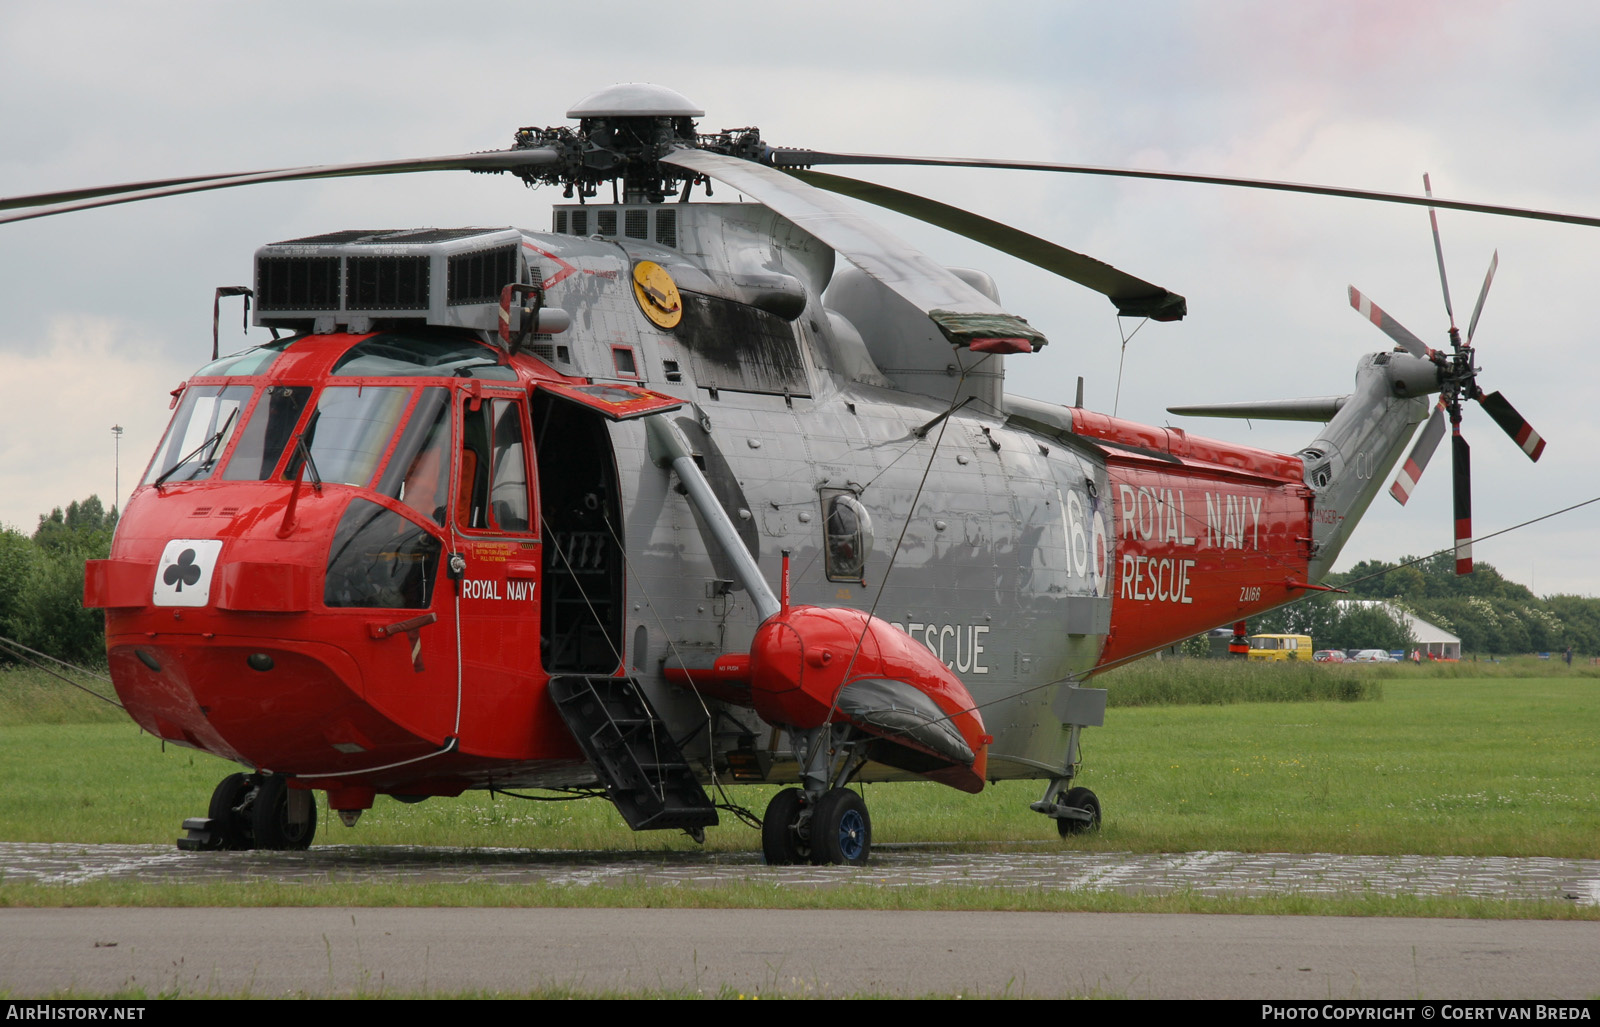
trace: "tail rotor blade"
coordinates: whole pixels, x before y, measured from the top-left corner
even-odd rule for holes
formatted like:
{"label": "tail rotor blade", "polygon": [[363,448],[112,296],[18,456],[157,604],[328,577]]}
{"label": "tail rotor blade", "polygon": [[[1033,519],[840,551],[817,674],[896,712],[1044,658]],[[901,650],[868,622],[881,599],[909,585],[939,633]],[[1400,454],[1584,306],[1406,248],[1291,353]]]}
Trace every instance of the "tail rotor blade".
{"label": "tail rotor blade", "polygon": [[[1442,247],[1435,208],[1430,203],[1428,210],[1444,299],[1452,333],[1456,329],[1442,250]],[[1428,174],[1424,173],[1423,178],[1425,193],[1430,200],[1432,199],[1431,183]]]}
{"label": "tail rotor blade", "polygon": [[1496,250],[1493,255],[1470,321],[1467,336],[1468,345],[1470,345],[1483,308],[1486,296],[1494,277],[1498,263],[1498,251]]}
{"label": "tail rotor blade", "polygon": [[1496,392],[1480,397],[1479,402],[1496,422],[1529,457],[1533,461],[1538,461],[1545,447],[1545,441],[1500,393]]}
{"label": "tail rotor blade", "polygon": [[1390,494],[1400,505],[1405,505],[1438,445],[1445,431],[1445,404],[1442,397],[1437,403],[1431,416],[1390,488]]}
{"label": "tail rotor blade", "polygon": [[1375,325],[1403,348],[1415,356],[1425,359],[1430,358],[1432,352],[1430,348],[1354,287],[1350,286],[1348,290],[1351,306],[1363,317]]}
{"label": "tail rotor blade", "polygon": [[1472,547],[1470,461],[1470,448],[1461,434],[1458,424],[1454,426],[1453,439],[1455,537],[1455,571],[1457,575],[1465,575],[1473,572]]}

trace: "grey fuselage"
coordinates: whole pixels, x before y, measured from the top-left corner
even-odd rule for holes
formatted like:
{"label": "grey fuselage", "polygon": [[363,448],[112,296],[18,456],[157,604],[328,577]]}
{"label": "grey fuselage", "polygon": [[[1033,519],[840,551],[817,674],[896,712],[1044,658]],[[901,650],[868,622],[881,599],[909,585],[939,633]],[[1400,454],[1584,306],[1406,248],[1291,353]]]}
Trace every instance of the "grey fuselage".
{"label": "grey fuselage", "polygon": [[[1105,465],[1089,445],[1069,446],[1008,425],[1000,388],[1003,358],[956,351],[918,314],[851,270],[840,276],[851,312],[875,322],[860,329],[821,297],[833,276],[834,253],[765,208],[750,203],[618,209],[676,213],[676,246],[618,237],[531,235],[529,259],[547,286],[545,302],[572,313],[571,331],[536,341],[534,352],[566,375],[636,383],[689,401],[673,417],[766,580],[777,583],[784,549],[791,553],[793,604],[846,605],[870,611],[921,641],[967,685],[995,738],[988,761],[991,778],[1060,772],[1067,737],[1050,706],[1058,689],[1096,666],[1109,624],[1111,599],[1105,567],[1092,566],[1084,540],[1111,532]],[[611,426],[626,552],[626,662],[677,736],[689,736],[708,716],[700,697],[663,681],[662,665],[706,666],[717,654],[745,651],[761,617],[670,475],[652,460],[644,426],[627,420]],[[628,283],[632,266],[642,259],[658,263],[722,331],[716,336],[658,330],[642,316]],[[830,577],[824,535],[827,497],[854,494],[870,519],[870,548],[856,578]],[[727,746],[738,736],[771,734],[750,711],[729,707],[692,745]],[[606,208],[557,208],[557,225],[569,226],[580,211],[595,226]],[[756,303],[794,314],[797,289],[805,301],[794,320],[750,310]],[[637,376],[618,374],[618,350],[630,350]],[[874,765],[865,778],[908,776]],[[788,742],[774,738],[779,777]]]}
{"label": "grey fuselage", "polygon": [[[640,384],[688,402],[672,416],[766,581],[778,582],[783,551],[791,554],[793,603],[868,609],[927,646],[970,690],[992,735],[989,778],[1059,776],[1068,752],[1068,732],[1051,708],[1059,693],[1097,669],[1112,622],[1117,524],[1103,451],[1070,436],[1071,411],[1056,403],[1006,400],[1003,360],[951,347],[924,317],[852,267],[835,274],[833,251],[755,203],[632,206],[556,208],[556,234],[527,236],[528,260],[546,286],[545,302],[571,314],[571,331],[535,340],[534,351],[562,374]],[[672,729],[709,768],[720,750],[755,735],[777,760],[770,777],[782,779],[790,744],[746,709],[725,707],[664,681],[663,666],[705,667],[719,654],[745,651],[762,617],[668,470],[653,459],[643,425],[625,420],[608,428],[617,466],[626,557],[624,659]],[[1304,454],[1315,509],[1312,581],[1326,572],[1426,407],[1395,394],[1385,354],[1363,361],[1355,396]],[[639,261],[661,264],[712,331],[659,330],[642,315],[628,282]],[[840,492],[855,496],[871,521],[863,569],[851,580],[830,573],[825,503]],[[868,780],[910,776],[872,764],[860,776]],[[971,283],[993,295],[987,275],[960,272]]]}

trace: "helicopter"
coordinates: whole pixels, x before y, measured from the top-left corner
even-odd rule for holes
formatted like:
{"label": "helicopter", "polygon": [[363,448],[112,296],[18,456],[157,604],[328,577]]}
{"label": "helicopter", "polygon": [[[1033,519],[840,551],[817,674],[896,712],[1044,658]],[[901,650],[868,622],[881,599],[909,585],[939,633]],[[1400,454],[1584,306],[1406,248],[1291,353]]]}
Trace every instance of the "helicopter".
{"label": "helicopter", "polygon": [[[1081,730],[1104,725],[1106,698],[1094,675],[1219,625],[1242,621],[1315,591],[1395,466],[1403,502],[1451,422],[1458,570],[1470,571],[1470,467],[1460,423],[1474,400],[1536,461],[1544,442],[1503,396],[1479,388],[1472,340],[1494,265],[1463,339],[1451,314],[1450,349],[1430,348],[1354,288],[1350,304],[1395,344],[1360,359],[1350,395],[1172,409],[1176,413],[1301,420],[1323,425],[1299,452],[1274,453],[1007,392],[1007,362],[1034,360],[1049,340],[1005,306],[987,273],[942,267],[838,198],[861,200],[958,232],[1104,294],[1123,316],[1181,320],[1184,297],[1045,240],[928,198],[816,170],[831,164],[947,164],[1197,180],[1587,223],[1593,219],[1397,194],[1063,165],[849,154],[768,146],[754,127],[701,134],[702,109],[666,87],[628,83],[597,91],[567,111],[578,127],[520,128],[510,148],[465,155],[140,182],[0,200],[0,222],[268,181],[456,170],[506,174],[564,191],[547,232],[508,227],[338,231],[262,245],[251,286],[218,289],[244,298],[273,341],[211,360],[172,394],[173,421],[119,519],[110,557],[87,565],[84,605],[105,610],[110,673],[123,706],[152,735],[238,762],[179,841],[180,849],[305,849],[317,831],[316,791],[348,827],[383,794],[408,803],[478,789],[602,789],[634,830],[685,830],[698,839],[720,820],[708,783],[782,783],[760,820],[767,862],[862,865],[871,856],[872,820],[856,783],[928,779],[972,794],[1005,778],[1043,781],[1034,809],[1066,836],[1099,828],[1101,802],[1079,779]],[[753,202],[696,199],[716,182]]]}

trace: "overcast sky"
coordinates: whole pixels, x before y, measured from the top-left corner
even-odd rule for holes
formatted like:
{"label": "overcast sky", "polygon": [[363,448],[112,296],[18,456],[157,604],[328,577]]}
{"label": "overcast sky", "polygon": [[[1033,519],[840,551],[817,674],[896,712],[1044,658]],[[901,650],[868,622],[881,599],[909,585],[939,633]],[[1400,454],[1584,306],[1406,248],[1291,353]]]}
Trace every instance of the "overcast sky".
{"label": "overcast sky", "polygon": [[[655,81],[675,88],[706,109],[703,129],[757,125],[771,144],[897,153],[1001,157],[1220,173],[1418,193],[1426,170],[1440,196],[1599,214],[1600,78],[1592,69],[1600,6],[1581,2],[1077,3],[915,3],[394,3],[88,3],[12,0],[0,8],[0,196],[164,176],[503,148],[519,125],[560,125],[570,104],[613,81]],[[990,270],[1007,305],[1052,338],[1044,353],[1010,361],[1010,391],[1069,403],[1082,374],[1091,408],[1290,452],[1313,437],[1316,427],[1171,418],[1166,405],[1348,392],[1358,356],[1389,344],[1346,305],[1352,283],[1432,345],[1444,345],[1446,322],[1425,211],[1416,208],[1181,185],[1019,173],[895,168],[855,173],[976,210],[1106,261],[1188,297],[1188,320],[1144,327],[1127,346],[1118,399],[1119,324],[1104,298],[947,234],[885,214],[883,222],[940,261]],[[476,225],[547,228],[556,190],[529,191],[507,176],[435,174],[228,190],[0,227],[0,522],[30,531],[41,511],[114,488],[112,424],[122,424],[122,496],[142,472],[168,417],[168,392],[209,356],[211,290],[250,281],[252,251],[262,243],[336,229]],[[1478,407],[1468,411],[1479,535],[1600,495],[1600,420],[1592,386],[1597,230],[1444,212],[1440,223],[1458,318],[1464,326],[1494,248],[1502,260],[1477,336],[1485,387],[1502,390],[1550,441],[1543,460],[1532,466]],[[1600,504],[1478,545],[1476,555],[1540,593],[1600,594]],[[1346,560],[1430,552],[1451,542],[1449,459],[1444,447],[1406,510],[1380,497],[1346,551]],[[224,310],[223,352],[267,337],[240,335],[237,303]]]}

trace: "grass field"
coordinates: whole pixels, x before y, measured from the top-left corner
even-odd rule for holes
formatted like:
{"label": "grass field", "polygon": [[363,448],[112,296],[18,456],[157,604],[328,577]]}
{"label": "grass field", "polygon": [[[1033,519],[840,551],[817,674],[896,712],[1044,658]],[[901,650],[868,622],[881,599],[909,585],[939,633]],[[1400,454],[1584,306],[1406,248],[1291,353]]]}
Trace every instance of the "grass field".
{"label": "grass field", "polygon": [[[1207,682],[1186,690],[1146,681],[1178,673],[1173,665],[1147,664],[1101,678],[1115,697],[1160,687],[1182,693],[1185,704],[1121,706],[1109,711],[1106,727],[1085,732],[1083,782],[1097,792],[1106,811],[1103,831],[1063,845],[1106,852],[1215,850],[1600,857],[1600,678],[1583,669],[1530,661],[1527,665],[1482,665],[1483,677],[1463,677],[1473,665],[1365,668],[1285,668],[1319,689],[1327,679],[1358,682],[1336,685],[1337,699],[1228,703],[1209,695]],[[119,711],[35,675],[11,673],[0,676],[0,836],[15,841],[172,843],[184,818],[203,813],[212,787],[233,765],[143,736]],[[684,835],[631,833],[605,802],[539,803],[473,793],[409,806],[382,797],[353,830],[325,816],[317,844],[389,844],[643,850],[695,848]],[[1053,824],[1026,809],[1043,784],[1008,781],[973,798],[930,783],[867,787],[877,842],[936,841],[995,848],[1054,837]],[[707,844],[718,849],[757,850],[759,835],[726,816]],[[774,789],[738,785],[727,789],[727,799],[759,813]],[[1206,661],[1193,661],[1181,673],[1205,677]],[[1248,668],[1255,678],[1275,668]]]}

